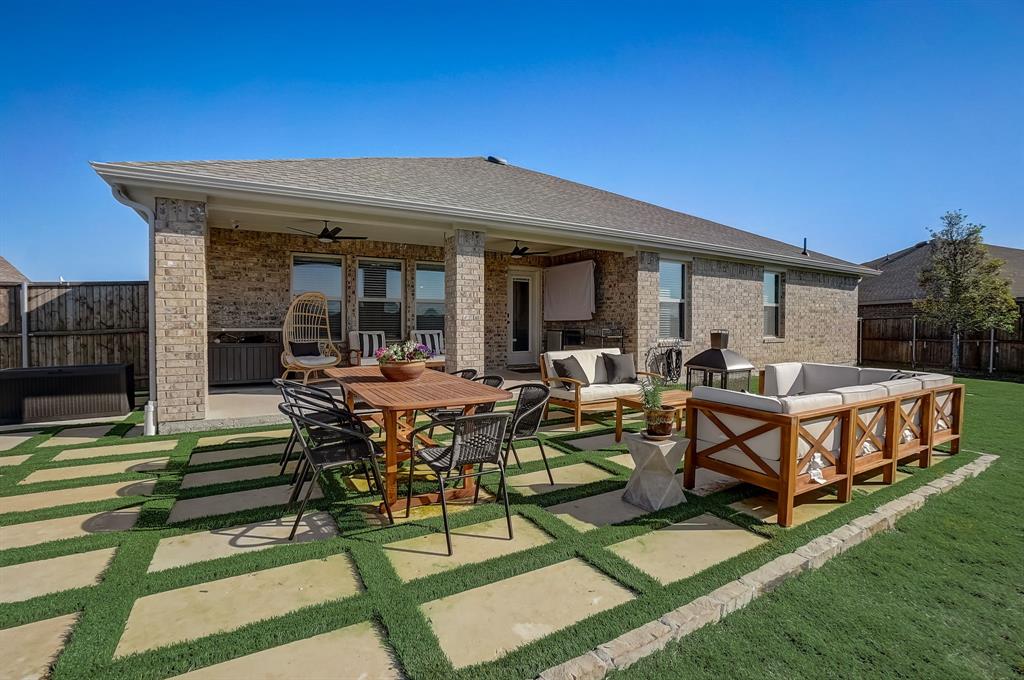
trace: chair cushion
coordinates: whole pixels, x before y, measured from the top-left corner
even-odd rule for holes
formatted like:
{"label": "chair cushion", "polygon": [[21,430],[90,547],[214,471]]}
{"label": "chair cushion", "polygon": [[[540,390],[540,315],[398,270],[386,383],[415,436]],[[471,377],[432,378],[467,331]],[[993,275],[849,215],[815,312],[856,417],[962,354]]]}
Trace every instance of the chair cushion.
{"label": "chair cushion", "polygon": [[338,358],[331,356],[318,356],[298,356],[294,357],[295,364],[308,367],[329,366],[336,364],[338,362]]}
{"label": "chair cushion", "polygon": [[552,362],[554,367],[555,375],[561,378],[566,378],[579,381],[585,386],[590,385],[590,380],[577,358],[573,356],[569,356],[562,359],[556,359]]}
{"label": "chair cushion", "polygon": [[695,386],[692,391],[693,398],[733,405],[773,413],[783,413],[782,404],[779,398],[772,396],[759,395],[705,386]]}
{"label": "chair cushion", "polygon": [[[591,385],[580,389],[580,403],[592,403],[612,400],[621,396],[633,396],[639,394],[640,388],[636,383],[626,383],[613,385],[605,384]],[[551,398],[571,401],[575,400],[575,391],[562,388],[553,388],[550,394]]]}
{"label": "chair cushion", "polygon": [[779,400],[781,403],[783,413],[798,413],[836,406],[840,406],[843,402],[842,396],[832,392],[822,392],[818,393],[780,397]]}
{"label": "chair cushion", "polygon": [[307,357],[320,356],[321,354],[320,347],[318,342],[300,342],[290,341],[289,346],[293,357]]}
{"label": "chair cushion", "polygon": [[952,384],[953,380],[952,376],[932,373],[925,373],[913,376],[915,379],[921,382],[922,386],[926,389],[930,389]]}
{"label": "chair cushion", "polygon": [[786,362],[782,363],[770,364],[765,366],[765,383],[763,393],[770,396],[781,396],[804,393],[802,364],[798,362]]}
{"label": "chair cushion", "polygon": [[842,403],[848,404],[878,399],[882,399],[888,396],[887,390],[883,386],[872,384],[866,384],[836,388],[830,391],[831,393],[838,394],[842,397]]}
{"label": "chair cushion", "polygon": [[618,354],[622,352],[617,348],[603,348],[601,349],[585,349],[556,351],[548,352],[542,355],[548,377],[557,377],[553,364],[553,360],[564,359],[571,356],[575,357],[582,367],[587,376],[589,383],[594,384],[600,384],[607,383],[607,374],[602,354]]}
{"label": "chair cushion", "polygon": [[901,379],[884,381],[876,384],[885,388],[889,396],[909,393],[918,391],[922,389],[921,382],[915,378],[905,378]]}
{"label": "chair cushion", "polygon": [[602,355],[605,364],[608,384],[628,384],[635,383],[637,379],[636,369],[633,354],[618,354],[606,353]]}
{"label": "chair cushion", "polygon": [[802,367],[803,379],[803,393],[807,394],[825,392],[834,388],[860,384],[860,370],[854,366],[812,363],[804,363]]}
{"label": "chair cushion", "polygon": [[412,333],[412,341],[426,346],[433,356],[443,355],[445,351],[444,336],[444,332],[440,330],[428,331],[421,331],[417,330]]}
{"label": "chair cushion", "polygon": [[349,331],[349,349],[358,352],[361,358],[375,358],[375,352],[381,347],[386,347],[386,338],[384,332],[368,331]]}

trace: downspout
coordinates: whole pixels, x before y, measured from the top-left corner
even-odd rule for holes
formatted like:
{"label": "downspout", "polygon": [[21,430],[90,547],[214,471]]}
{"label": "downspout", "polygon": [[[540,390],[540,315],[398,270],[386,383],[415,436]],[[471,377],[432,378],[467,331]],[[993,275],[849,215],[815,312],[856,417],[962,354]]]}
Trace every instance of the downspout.
{"label": "downspout", "polygon": [[144,436],[151,436],[157,434],[157,427],[156,416],[157,411],[155,398],[156,388],[155,307],[155,287],[154,283],[155,267],[155,216],[153,210],[147,206],[129,198],[123,185],[113,184],[112,193],[115,199],[122,204],[134,210],[148,224],[148,244],[149,250],[148,265],[148,284],[147,288],[148,306],[147,322],[148,326],[148,393],[149,399],[145,407]]}

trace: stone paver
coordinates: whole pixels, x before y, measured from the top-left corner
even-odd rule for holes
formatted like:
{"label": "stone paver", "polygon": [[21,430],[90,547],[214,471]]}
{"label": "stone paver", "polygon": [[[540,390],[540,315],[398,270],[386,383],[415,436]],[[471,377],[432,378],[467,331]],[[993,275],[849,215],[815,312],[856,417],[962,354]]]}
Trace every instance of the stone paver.
{"label": "stone paver", "polygon": [[543,470],[508,477],[508,484],[513,491],[526,496],[542,494],[603,480],[611,478],[612,474],[598,467],[584,463],[580,463],[552,469],[552,475],[555,482],[553,486],[549,483],[547,472]]}
{"label": "stone paver", "polygon": [[27,460],[31,457],[31,454],[22,454],[20,455],[14,455],[0,456],[0,467],[5,467],[19,465]]}
{"label": "stone paver", "polygon": [[[516,452],[520,461],[524,464],[531,462],[542,461],[540,448],[535,446],[525,448],[517,449]],[[549,462],[556,460],[563,455],[562,452],[556,449],[552,446],[545,446],[544,451]],[[509,457],[509,465],[510,469],[515,470],[515,459],[510,452]]]}
{"label": "stone paver", "polygon": [[[282,472],[280,465],[276,463],[245,466],[226,469],[202,472],[187,473],[183,478],[180,488],[186,489],[217,484],[257,479],[278,475]],[[286,468],[285,473],[289,474],[293,471],[296,463],[292,461]]]}
{"label": "stone paver", "polygon": [[448,557],[444,533],[434,533],[385,545],[383,549],[401,579],[407,581],[509,554],[548,543],[552,540],[544,531],[528,520],[518,515],[513,515],[513,540],[508,540],[507,526],[505,517],[452,530],[453,555]]}
{"label": "stone paver", "polygon": [[0,602],[8,603],[17,602],[68,589],[89,586],[96,583],[114,555],[116,548],[103,549],[42,560],[18,564],[0,568]]}
{"label": "stone paver", "polygon": [[270,439],[287,439],[291,433],[291,429],[279,429],[267,431],[220,435],[203,437],[199,439],[196,445],[198,447],[203,447],[230,444],[235,444],[264,441]]}
{"label": "stone paver", "polygon": [[177,440],[165,440],[163,441],[142,442],[75,449],[63,451],[53,458],[54,461],[78,460],[110,456],[119,456],[160,452],[172,450],[177,446]]}
{"label": "stone paver", "polygon": [[550,566],[423,604],[420,608],[430,623],[442,649],[456,668],[497,659],[516,648],[562,629],[588,617],[633,599],[631,592],[579,559],[571,559]]}
{"label": "stone paver", "polygon": [[15,627],[0,630],[0,649],[4,650],[3,668],[0,672],[0,677],[22,680],[39,680],[48,676],[49,667],[64,646],[64,642],[79,616],[75,613],[34,622]]}
{"label": "stone paver", "polygon": [[610,550],[663,584],[667,584],[688,577],[716,564],[764,543],[765,539],[713,515],[704,514],[609,546]]}
{"label": "stone paver", "polygon": [[58,481],[116,474],[153,472],[165,469],[169,459],[164,457],[140,460],[120,461],[105,463],[40,469],[28,475],[20,484],[29,484],[50,481]]}
{"label": "stone paver", "polygon": [[[406,519],[404,510],[394,513],[395,524],[414,523],[433,518],[441,517],[442,511],[440,504],[436,504],[416,506],[411,509],[410,516]],[[473,505],[472,498],[449,501],[447,507],[449,518],[455,513],[467,511],[486,503],[494,502],[494,496],[485,490],[481,489],[478,505]],[[379,512],[379,496],[377,502],[360,506],[365,518],[370,525],[376,528],[383,528],[390,526],[386,514]],[[365,480],[362,484],[365,490]]]}
{"label": "stone paver", "polygon": [[[815,496],[812,492],[797,498],[797,504],[794,508],[792,526],[797,526],[821,517],[830,512],[843,506],[834,493],[825,493]],[[728,507],[760,520],[766,524],[777,524],[778,520],[777,511],[777,497],[773,494],[763,494],[732,503]]]}
{"label": "stone paver", "polygon": [[171,680],[224,680],[232,678],[244,678],[248,680],[290,680],[294,678],[313,678],[330,677],[332,673],[325,669],[339,669],[335,677],[348,677],[360,680],[396,680],[402,677],[398,665],[385,645],[381,634],[373,624],[364,622],[302,640],[300,640],[177,676]]}
{"label": "stone paver", "polygon": [[22,432],[6,434],[0,433],[0,451],[7,451],[19,445],[37,435],[38,431],[31,431],[29,432]]}
{"label": "stone paver", "polygon": [[74,427],[66,428],[39,444],[40,447],[62,446],[84,444],[91,443],[104,436],[112,429],[113,425],[108,424],[83,427]]}
{"label": "stone paver", "polygon": [[155,485],[155,480],[120,482],[17,495],[0,498],[0,514],[14,512],[22,512],[65,505],[114,499],[119,497],[142,496],[151,494]]}
{"label": "stone paver", "polygon": [[[167,523],[174,523],[202,517],[226,514],[244,510],[287,503],[293,488],[286,483],[270,487],[227,493],[176,501],[170,512]],[[324,496],[318,486],[313,492],[311,500]],[[306,493],[304,487],[301,494]]]}
{"label": "stone paver", "polygon": [[[877,475],[866,479],[863,478],[852,486],[854,490],[866,493],[872,493],[882,489],[889,488],[890,485],[883,483],[882,474]],[[897,470],[895,474],[894,484],[910,477],[910,474]]]}
{"label": "stone paver", "polygon": [[315,559],[148,595],[135,601],[115,653],[115,657],[232,630],[255,621],[280,616],[300,608],[346,597],[356,593],[362,588],[348,554],[337,554],[324,559]]}
{"label": "stone paver", "polygon": [[623,490],[616,490],[552,506],[546,509],[577,530],[583,532],[600,527],[627,521],[646,514],[644,510],[622,500]]}
{"label": "stone paver", "polygon": [[288,545],[329,538],[338,535],[338,528],[328,512],[312,512],[304,515],[293,540],[289,542],[288,537],[295,519],[294,515],[288,517],[165,538],[160,540],[147,571],[153,572],[203,561],[248,553],[282,545]]}
{"label": "stone paver", "polygon": [[280,456],[285,448],[283,443],[265,445],[227,450],[209,451],[193,453],[189,462],[189,466],[194,466],[266,456]]}
{"label": "stone paver", "polygon": [[585,416],[579,433],[575,429],[573,421],[550,423],[545,425],[540,428],[540,432],[547,434],[559,435],[576,434],[582,433],[606,427],[600,423],[588,422]]}
{"label": "stone paver", "polygon": [[615,442],[614,434],[604,434],[593,436],[570,440],[566,442],[572,446],[582,450],[590,451],[607,450],[621,450],[625,449],[625,442]]}
{"label": "stone paver", "polygon": [[124,531],[132,528],[138,519],[141,508],[135,507],[98,513],[93,513],[4,526],[0,527],[0,549],[6,550],[40,544],[63,539],[75,538],[92,534],[116,531]]}

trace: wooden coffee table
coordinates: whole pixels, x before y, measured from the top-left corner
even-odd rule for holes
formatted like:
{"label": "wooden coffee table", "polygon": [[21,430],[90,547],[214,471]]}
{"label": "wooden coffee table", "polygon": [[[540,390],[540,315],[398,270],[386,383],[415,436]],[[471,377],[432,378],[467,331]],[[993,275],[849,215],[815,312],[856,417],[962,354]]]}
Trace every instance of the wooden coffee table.
{"label": "wooden coffee table", "polygon": [[[682,421],[687,399],[692,396],[692,392],[685,390],[667,390],[662,395],[662,405],[674,408],[675,426],[677,431],[682,430]],[[624,408],[643,410],[643,403],[640,395],[616,397],[616,420],[615,441],[620,442],[622,438],[622,422]]]}

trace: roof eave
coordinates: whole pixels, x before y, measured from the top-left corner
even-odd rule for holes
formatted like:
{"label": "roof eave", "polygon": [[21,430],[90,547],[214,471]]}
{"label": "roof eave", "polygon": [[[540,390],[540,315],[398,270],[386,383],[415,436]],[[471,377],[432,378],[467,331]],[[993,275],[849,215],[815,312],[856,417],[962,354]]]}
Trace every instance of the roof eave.
{"label": "roof eave", "polygon": [[355,206],[444,215],[451,218],[475,220],[546,229],[557,229],[569,234],[612,238],[619,242],[642,248],[673,248],[692,253],[724,256],[860,276],[876,276],[880,271],[854,264],[841,264],[808,259],[804,256],[789,256],[729,246],[699,242],[687,239],[643,234],[601,226],[511,214],[397,199],[225,178],[194,173],[185,173],[121,163],[91,162],[91,166],[103,180],[113,187],[120,184],[151,184],[192,189],[237,191],[290,198],[319,200]]}

